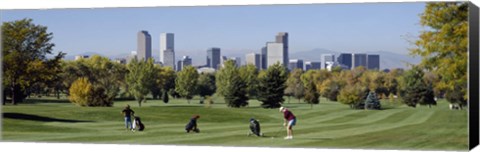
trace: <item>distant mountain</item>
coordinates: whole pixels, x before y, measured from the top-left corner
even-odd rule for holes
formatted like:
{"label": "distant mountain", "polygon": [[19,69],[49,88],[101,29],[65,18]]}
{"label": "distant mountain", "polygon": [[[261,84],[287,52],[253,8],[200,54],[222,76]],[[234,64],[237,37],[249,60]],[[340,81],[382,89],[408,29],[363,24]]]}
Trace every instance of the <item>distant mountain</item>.
{"label": "distant mountain", "polygon": [[[419,57],[412,57],[408,55],[401,54],[385,51],[373,51],[371,52],[365,52],[363,53],[370,54],[376,54],[380,55],[380,69],[386,69],[401,68],[408,69],[407,63],[413,64],[417,64],[421,61]],[[305,51],[290,53],[290,59],[302,59],[305,61],[323,61],[321,58],[323,53],[324,54],[334,54],[336,58],[338,57],[340,53],[347,53],[345,52],[338,52],[326,49],[312,49],[314,50]],[[350,53],[358,53],[356,52],[347,52]]]}

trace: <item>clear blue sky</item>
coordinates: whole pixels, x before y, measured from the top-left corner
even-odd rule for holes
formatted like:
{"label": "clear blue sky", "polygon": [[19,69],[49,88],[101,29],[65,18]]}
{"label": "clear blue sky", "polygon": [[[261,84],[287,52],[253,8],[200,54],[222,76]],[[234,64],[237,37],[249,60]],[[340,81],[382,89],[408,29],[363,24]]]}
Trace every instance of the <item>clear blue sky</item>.
{"label": "clear blue sky", "polygon": [[[64,51],[70,55],[76,55],[86,52],[96,52],[104,55],[121,54],[126,54],[136,50],[136,35],[139,30],[148,30],[152,37],[152,49],[157,52],[159,48],[159,35],[163,32],[175,33],[175,47],[178,56],[188,54],[194,58],[199,54],[203,55],[208,47],[222,47],[222,54],[257,52],[264,46],[267,41],[273,41],[277,32],[289,32],[290,53],[320,48],[341,52],[389,51],[402,54],[407,54],[407,48],[412,46],[405,40],[405,35],[417,36],[422,28],[419,24],[419,14],[423,12],[426,3],[365,3],[361,4],[271,5],[255,6],[223,6],[201,7],[167,7],[133,8],[76,9],[34,10],[2,10],[1,21],[11,21],[26,18],[32,18],[36,24],[48,26],[48,30],[54,34],[55,51]],[[159,56],[154,56],[157,60]]]}

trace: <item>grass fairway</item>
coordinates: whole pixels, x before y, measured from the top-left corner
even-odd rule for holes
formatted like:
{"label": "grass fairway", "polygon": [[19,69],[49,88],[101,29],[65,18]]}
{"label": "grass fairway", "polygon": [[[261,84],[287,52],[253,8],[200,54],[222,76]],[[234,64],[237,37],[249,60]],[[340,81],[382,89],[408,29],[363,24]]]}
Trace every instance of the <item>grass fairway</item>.
{"label": "grass fairway", "polygon": [[[3,118],[2,123],[2,141],[66,142],[140,144],[194,145],[241,146],[266,147],[302,147],[335,148],[390,149],[454,150],[468,150],[467,110],[449,110],[446,101],[441,100],[438,105],[431,108],[423,107],[412,108],[396,103],[382,102],[382,106],[386,110],[352,110],[346,105],[334,102],[329,102],[322,99],[320,105],[314,105],[312,110],[309,104],[299,103],[294,100],[283,105],[290,108],[297,117],[297,124],[294,128],[294,140],[283,140],[286,133],[283,128],[279,135],[274,136],[283,123],[282,114],[276,109],[260,109],[258,101],[252,101],[249,107],[237,109],[227,107],[220,101],[207,108],[194,99],[190,105],[184,100],[172,100],[167,105],[160,101],[150,100],[139,108],[135,101],[116,101],[114,107],[79,107],[69,103],[61,103],[49,102],[22,104],[15,106],[8,105],[2,107]],[[130,132],[125,129],[121,111],[126,104],[130,104],[137,115],[141,117],[147,129],[143,132]],[[247,137],[249,121],[252,116],[260,120],[262,131],[267,137]],[[201,133],[184,133],[184,126],[193,114],[201,114],[198,122]]]}

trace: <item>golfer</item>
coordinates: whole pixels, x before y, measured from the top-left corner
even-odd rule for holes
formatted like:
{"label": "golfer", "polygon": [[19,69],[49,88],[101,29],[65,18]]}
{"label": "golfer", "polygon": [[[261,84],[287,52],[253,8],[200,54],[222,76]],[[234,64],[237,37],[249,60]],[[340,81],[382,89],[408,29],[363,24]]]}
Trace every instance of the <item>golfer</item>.
{"label": "golfer", "polygon": [[124,116],[126,129],[129,130],[133,130],[131,119],[131,116],[134,116],[134,111],[130,109],[130,107],[127,103],[127,106],[125,108],[122,112],[122,113]]}
{"label": "golfer", "polygon": [[188,134],[191,130],[192,131],[196,133],[199,133],[200,131],[198,127],[197,129],[197,119],[201,118],[200,117],[199,115],[194,115],[190,120],[188,124],[186,125],[185,129]]}
{"label": "golfer", "polygon": [[292,128],[296,123],[296,118],[293,113],[286,108],[284,107],[280,107],[279,111],[283,113],[284,115],[284,121],[283,125],[286,127],[287,131],[287,136],[283,139],[293,139],[293,133]]}

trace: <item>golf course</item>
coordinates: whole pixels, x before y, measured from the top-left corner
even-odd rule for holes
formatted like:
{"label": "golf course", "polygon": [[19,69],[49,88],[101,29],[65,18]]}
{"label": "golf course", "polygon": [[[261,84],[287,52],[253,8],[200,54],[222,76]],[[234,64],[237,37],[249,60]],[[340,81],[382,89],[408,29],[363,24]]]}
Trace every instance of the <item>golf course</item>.
{"label": "golf course", "polygon": [[[199,103],[198,98],[194,98],[189,105],[185,99],[172,99],[167,105],[160,100],[149,100],[140,107],[135,101],[115,101],[114,107],[79,107],[65,100],[38,98],[40,99],[29,99],[24,103],[14,106],[8,104],[2,107],[2,141],[45,142],[65,143],[140,144],[185,145],[275,147],[349,148],[378,149],[449,150],[467,150],[468,145],[467,110],[449,110],[447,101],[439,100],[437,106],[420,106],[416,108],[408,107],[398,101],[381,100],[382,110],[351,110],[349,106],[321,98],[320,104],[312,105],[292,99],[282,105],[291,110],[297,116],[297,124],[294,128],[294,140],[284,140],[287,131],[282,127],[283,121],[283,115],[276,109],[265,109],[260,107],[260,102],[250,99],[248,107],[240,108],[228,108],[222,98],[217,97],[214,104],[207,105]],[[121,111],[128,103],[135,112],[135,115],[140,117],[145,125],[145,131],[141,132],[126,131]],[[249,132],[249,121],[252,117],[259,120],[264,137],[246,136]],[[184,126],[194,114],[199,114],[198,126],[201,133],[185,133]]]}

